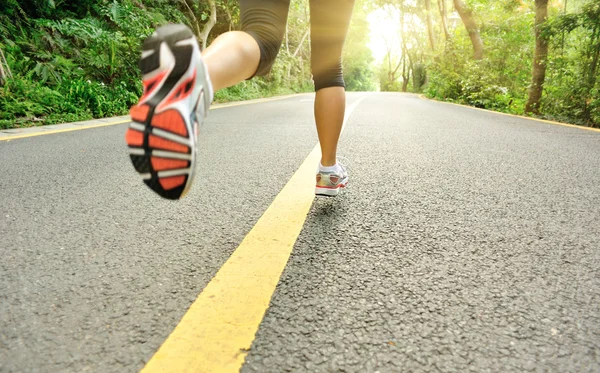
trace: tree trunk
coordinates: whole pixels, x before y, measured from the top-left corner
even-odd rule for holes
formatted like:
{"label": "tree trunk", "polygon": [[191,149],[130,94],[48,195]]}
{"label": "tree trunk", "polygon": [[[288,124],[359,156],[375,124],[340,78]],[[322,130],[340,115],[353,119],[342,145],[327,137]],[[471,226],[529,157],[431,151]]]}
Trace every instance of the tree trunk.
{"label": "tree trunk", "polygon": [[431,11],[431,0],[425,0],[426,15],[428,34],[431,49],[435,51],[435,42],[433,29],[433,25]]}
{"label": "tree trunk", "polygon": [[402,75],[403,81],[402,88],[402,92],[407,92],[407,89],[410,78],[410,70],[407,71],[407,66],[406,62],[407,58],[406,59],[406,54],[403,54],[402,59]]}
{"label": "tree trunk", "polygon": [[286,51],[288,55],[290,54],[289,43],[289,28],[286,22],[285,37],[285,41]]}
{"label": "tree trunk", "polygon": [[448,41],[450,38],[450,34],[449,32],[447,23],[446,0],[438,0],[438,7],[440,14],[442,24],[442,28],[445,36],[445,40]]}
{"label": "tree trunk", "polygon": [[194,30],[193,30],[197,37],[199,37],[201,32],[199,27],[199,23],[198,19],[197,19],[193,9],[194,3],[193,5],[193,0],[181,0],[181,3],[183,3],[187,9],[191,22],[194,26]]}
{"label": "tree trunk", "polygon": [[590,44],[592,62],[590,68],[590,72],[588,76],[587,83],[590,90],[594,88],[596,82],[597,74],[597,68],[599,67],[600,59],[600,27],[596,27],[593,32]]}
{"label": "tree trunk", "polygon": [[541,36],[541,25],[546,21],[548,12],[548,0],[535,0],[536,13],[535,16],[535,37],[536,41],[534,58],[532,76],[532,82],[529,91],[529,95],[525,110],[526,113],[539,113],[539,104],[542,94],[545,77],[546,67],[546,62],[548,51],[548,43],[546,39]]}
{"label": "tree trunk", "polygon": [[402,76],[403,80],[402,87],[402,92],[406,92],[408,84],[408,79],[406,72],[406,57],[408,53],[405,31],[404,12],[403,8],[400,17],[400,29],[402,48]]}
{"label": "tree trunk", "polygon": [[6,79],[6,74],[3,68],[3,65],[1,61],[0,63],[0,86],[3,86]]}
{"label": "tree trunk", "polygon": [[472,57],[476,60],[480,60],[483,59],[484,52],[483,43],[480,36],[475,20],[474,20],[472,12],[466,5],[462,0],[453,0],[454,5],[462,20],[468,33],[472,43],[474,51],[474,56]]}
{"label": "tree trunk", "polygon": [[391,84],[392,80],[392,75],[391,56],[391,52],[388,51],[387,57],[388,67],[387,76],[388,74],[388,83],[386,87],[386,91],[389,91],[389,85]]}
{"label": "tree trunk", "polygon": [[292,57],[296,57],[300,51],[302,46],[304,42],[308,36],[310,32],[310,26],[305,32],[298,46],[294,52],[292,56]]}
{"label": "tree trunk", "polygon": [[217,17],[216,8],[216,4],[215,0],[208,0],[211,11],[210,17],[202,30],[200,34],[200,38],[202,43],[202,50],[206,49],[208,42],[208,37],[212,29],[216,23]]}
{"label": "tree trunk", "polygon": [[[566,30],[562,29],[561,36],[561,56],[564,56],[565,36],[565,31]],[[565,0],[564,5],[563,11],[563,15],[565,15],[567,14],[567,10],[568,0]]]}
{"label": "tree trunk", "polygon": [[584,88],[586,92],[586,97],[584,101],[584,110],[583,117],[589,124],[593,126],[593,122],[591,119],[591,108],[589,104],[593,101],[593,90],[596,83],[597,75],[597,70],[600,64],[600,27],[595,27],[593,30],[588,53],[587,56],[591,61],[588,72],[586,72],[586,78]]}
{"label": "tree trunk", "polygon": [[[3,66],[4,64],[2,59],[0,57],[0,86],[3,86],[7,76],[4,70]],[[1,49],[0,51],[1,53]]]}
{"label": "tree trunk", "polygon": [[229,7],[229,0],[227,0],[222,6],[225,10],[228,20],[229,25],[228,26],[228,31],[232,31],[233,27],[233,19],[230,8]]}
{"label": "tree trunk", "polygon": [[[0,86],[4,85],[4,82],[5,84],[7,78],[11,78],[12,74],[10,68],[2,50],[1,48],[0,51]],[[5,65],[6,69],[5,71],[4,67]]]}
{"label": "tree trunk", "polygon": [[395,82],[396,80],[398,70],[401,65],[402,59],[399,59],[398,63],[391,74],[392,82]]}

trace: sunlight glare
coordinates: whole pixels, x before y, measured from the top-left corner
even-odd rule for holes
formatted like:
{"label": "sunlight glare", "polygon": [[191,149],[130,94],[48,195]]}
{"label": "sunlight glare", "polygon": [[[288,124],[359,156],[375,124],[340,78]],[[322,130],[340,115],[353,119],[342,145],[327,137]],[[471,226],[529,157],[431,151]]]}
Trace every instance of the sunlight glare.
{"label": "sunlight glare", "polygon": [[386,55],[391,51],[392,58],[399,55],[401,48],[400,30],[399,21],[399,10],[394,7],[385,6],[372,11],[367,17],[369,23],[370,33],[370,39],[368,45],[372,52],[377,64],[382,63]]}

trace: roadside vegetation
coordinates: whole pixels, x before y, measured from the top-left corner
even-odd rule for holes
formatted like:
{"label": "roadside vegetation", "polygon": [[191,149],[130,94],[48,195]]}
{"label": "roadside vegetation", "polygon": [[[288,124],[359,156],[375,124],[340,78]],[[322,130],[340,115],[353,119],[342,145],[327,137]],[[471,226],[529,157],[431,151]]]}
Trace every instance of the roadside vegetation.
{"label": "roadside vegetation", "polygon": [[[590,126],[600,127],[600,3],[595,0],[358,0],[345,50],[344,67],[348,91],[403,91],[423,93],[429,97],[516,114],[528,114]],[[185,23],[194,31],[203,47],[221,33],[239,28],[239,9],[237,0],[86,0],[76,1],[54,0],[4,0],[0,6],[0,128],[5,128],[66,122],[126,114],[130,106],[137,101],[142,89],[137,64],[141,41],[158,26],[167,23]],[[287,28],[279,57],[270,74],[218,92],[215,99],[220,102],[311,91],[308,0],[292,0]],[[373,48],[373,39],[379,42],[379,55]]]}
{"label": "roadside vegetation", "polygon": [[422,92],[432,98],[515,114],[527,114],[589,126],[600,127],[600,2],[595,0],[407,0],[381,0],[377,3],[390,15],[395,16],[401,42],[389,44],[389,52],[381,66],[379,75],[382,90]]}

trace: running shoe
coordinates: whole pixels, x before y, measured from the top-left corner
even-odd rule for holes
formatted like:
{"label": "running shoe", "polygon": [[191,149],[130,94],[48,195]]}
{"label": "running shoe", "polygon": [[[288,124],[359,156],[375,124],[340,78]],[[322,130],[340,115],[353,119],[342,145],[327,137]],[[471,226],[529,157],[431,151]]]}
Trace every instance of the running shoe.
{"label": "running shoe", "polygon": [[132,122],[126,133],[126,142],[129,147],[130,158],[136,170],[148,186],[162,197],[175,200],[183,197],[190,188],[194,177],[195,169],[198,128],[208,111],[212,95],[210,83],[197,41],[192,31],[186,25],[168,25],[159,28],[144,41],[142,54],[139,64],[143,77],[143,94],[138,103],[131,108],[130,113]]}
{"label": "running shoe", "polygon": [[322,196],[337,196],[342,188],[346,187],[348,183],[348,174],[343,165],[338,162],[338,170],[329,172],[319,170],[316,176],[316,183],[315,194]]}

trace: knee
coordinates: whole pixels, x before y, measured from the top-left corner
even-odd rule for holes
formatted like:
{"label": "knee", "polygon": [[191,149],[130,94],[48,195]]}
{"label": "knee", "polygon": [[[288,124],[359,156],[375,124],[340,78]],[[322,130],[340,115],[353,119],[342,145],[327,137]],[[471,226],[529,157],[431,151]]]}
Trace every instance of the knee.
{"label": "knee", "polygon": [[326,88],[333,87],[341,87],[345,88],[345,83],[343,78],[343,74],[341,60],[334,63],[326,65],[322,65],[314,61],[312,67],[313,79],[315,87],[315,91]]}
{"label": "knee", "polygon": [[246,16],[242,25],[242,30],[254,38],[259,46],[260,54],[260,61],[255,76],[266,75],[271,69],[277,56],[282,43],[284,30],[277,25],[265,22],[260,16],[262,11],[257,10],[258,14],[254,18],[251,10],[244,15]]}
{"label": "knee", "polygon": [[261,76],[265,75],[269,73],[274,63],[279,51],[283,39],[273,38],[268,35],[255,31],[245,31],[255,39],[259,47],[260,53],[260,58],[259,65],[255,74],[255,76]]}

